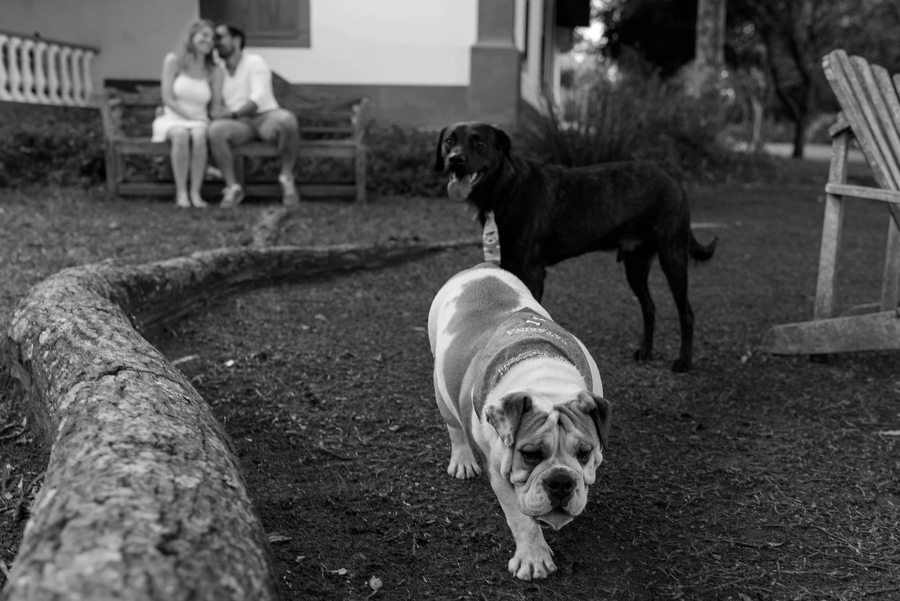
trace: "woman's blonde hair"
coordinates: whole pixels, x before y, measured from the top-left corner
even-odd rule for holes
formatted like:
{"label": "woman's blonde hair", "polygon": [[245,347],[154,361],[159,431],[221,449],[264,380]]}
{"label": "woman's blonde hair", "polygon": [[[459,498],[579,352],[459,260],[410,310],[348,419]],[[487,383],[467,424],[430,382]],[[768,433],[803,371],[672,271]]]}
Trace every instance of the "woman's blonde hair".
{"label": "woman's blonde hair", "polygon": [[[187,68],[189,58],[197,58],[200,54],[194,47],[192,40],[195,34],[203,28],[208,28],[215,32],[215,25],[211,20],[205,19],[201,19],[191,24],[188,31],[181,48],[177,53],[178,59],[178,69],[180,73]],[[214,54],[211,52],[204,57],[204,66],[207,76],[211,74],[215,66]]]}

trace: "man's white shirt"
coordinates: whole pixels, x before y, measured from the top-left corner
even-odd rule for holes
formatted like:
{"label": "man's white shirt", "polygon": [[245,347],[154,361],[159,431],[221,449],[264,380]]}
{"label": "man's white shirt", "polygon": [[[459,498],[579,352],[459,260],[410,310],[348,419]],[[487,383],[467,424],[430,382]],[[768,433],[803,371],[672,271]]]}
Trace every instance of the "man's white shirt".
{"label": "man's white shirt", "polygon": [[249,101],[253,101],[257,106],[258,113],[263,113],[279,108],[273,92],[271,69],[263,58],[256,54],[243,52],[233,75],[222,65],[224,76],[222,91],[223,104],[230,111],[237,111]]}

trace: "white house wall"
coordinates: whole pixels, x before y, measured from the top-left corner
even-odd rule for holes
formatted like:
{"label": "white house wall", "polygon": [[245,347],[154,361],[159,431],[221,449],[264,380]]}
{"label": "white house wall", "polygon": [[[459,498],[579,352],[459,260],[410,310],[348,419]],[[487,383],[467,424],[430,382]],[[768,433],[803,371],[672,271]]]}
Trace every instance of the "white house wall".
{"label": "white house wall", "polygon": [[[541,107],[541,63],[544,20],[544,0],[517,0],[516,7],[517,16],[516,21],[517,31],[516,39],[517,45],[523,51],[526,38],[524,34],[525,26],[529,29],[527,37],[528,48],[527,57],[522,63],[521,82],[521,97],[535,108]],[[525,7],[526,3],[530,4],[528,24],[525,21]],[[521,18],[517,17],[521,14]]]}
{"label": "white house wall", "polygon": [[[310,0],[310,48],[257,47],[248,39],[248,49],[264,56],[276,73],[299,91],[340,96],[370,96],[376,111],[388,119],[420,125],[433,125],[476,116],[469,108],[473,48],[478,41],[478,15],[491,0]],[[189,25],[199,17],[199,0],[0,0],[0,29],[29,35],[39,32],[44,38],[95,47],[100,51],[92,63],[95,84],[158,81],[163,57],[181,42]],[[530,2],[528,26],[528,60],[522,65],[519,85],[522,97],[530,104],[539,106],[544,12],[551,0],[515,0],[514,47],[525,51],[525,5]]]}
{"label": "white house wall", "polygon": [[105,79],[129,79],[146,80],[159,79],[163,57],[180,42],[189,25],[198,18],[198,2],[190,0],[156,0],[136,1],[114,0],[0,0],[0,29],[28,35],[39,33],[43,38],[95,47],[101,50],[92,63],[95,81],[99,82]]}
{"label": "white house wall", "polygon": [[362,0],[317,0],[310,3],[311,39],[310,48],[304,49],[252,47],[252,40],[248,40],[248,49],[265,57],[274,70],[288,82],[300,84],[352,84],[466,86],[469,82],[469,52],[477,37],[477,0],[396,0],[384,1]]}

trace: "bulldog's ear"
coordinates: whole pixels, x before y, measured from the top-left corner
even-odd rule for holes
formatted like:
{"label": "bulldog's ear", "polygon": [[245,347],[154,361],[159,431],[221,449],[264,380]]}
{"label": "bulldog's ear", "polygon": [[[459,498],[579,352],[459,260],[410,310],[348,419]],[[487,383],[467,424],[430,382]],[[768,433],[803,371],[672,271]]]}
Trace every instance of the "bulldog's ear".
{"label": "bulldog's ear", "polygon": [[508,158],[510,157],[511,149],[511,141],[508,135],[501,129],[493,127],[497,148]]}
{"label": "bulldog's ear", "polygon": [[591,417],[597,429],[600,440],[603,448],[609,448],[609,435],[611,423],[611,404],[606,400],[585,390],[580,393],[575,403],[575,408]]}
{"label": "bulldog's ear", "polygon": [[447,127],[444,127],[441,131],[438,140],[436,149],[434,170],[437,172],[443,171],[445,166],[442,149],[443,145],[444,136],[447,130]]}
{"label": "bulldog's ear", "polygon": [[502,397],[497,403],[493,403],[485,409],[485,415],[489,423],[495,428],[504,444],[508,447],[512,447],[523,414],[531,408],[532,402],[529,395],[523,392],[514,392]]}

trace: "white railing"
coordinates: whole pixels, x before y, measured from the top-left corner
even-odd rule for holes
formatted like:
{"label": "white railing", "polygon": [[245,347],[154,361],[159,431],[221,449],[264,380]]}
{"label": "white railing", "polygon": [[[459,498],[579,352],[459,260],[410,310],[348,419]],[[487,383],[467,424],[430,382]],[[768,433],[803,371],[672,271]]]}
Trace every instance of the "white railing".
{"label": "white railing", "polygon": [[100,50],[91,47],[44,39],[38,36],[28,36],[0,30],[0,101],[8,101],[39,104],[86,106],[90,104],[94,87],[91,69],[91,60]]}

